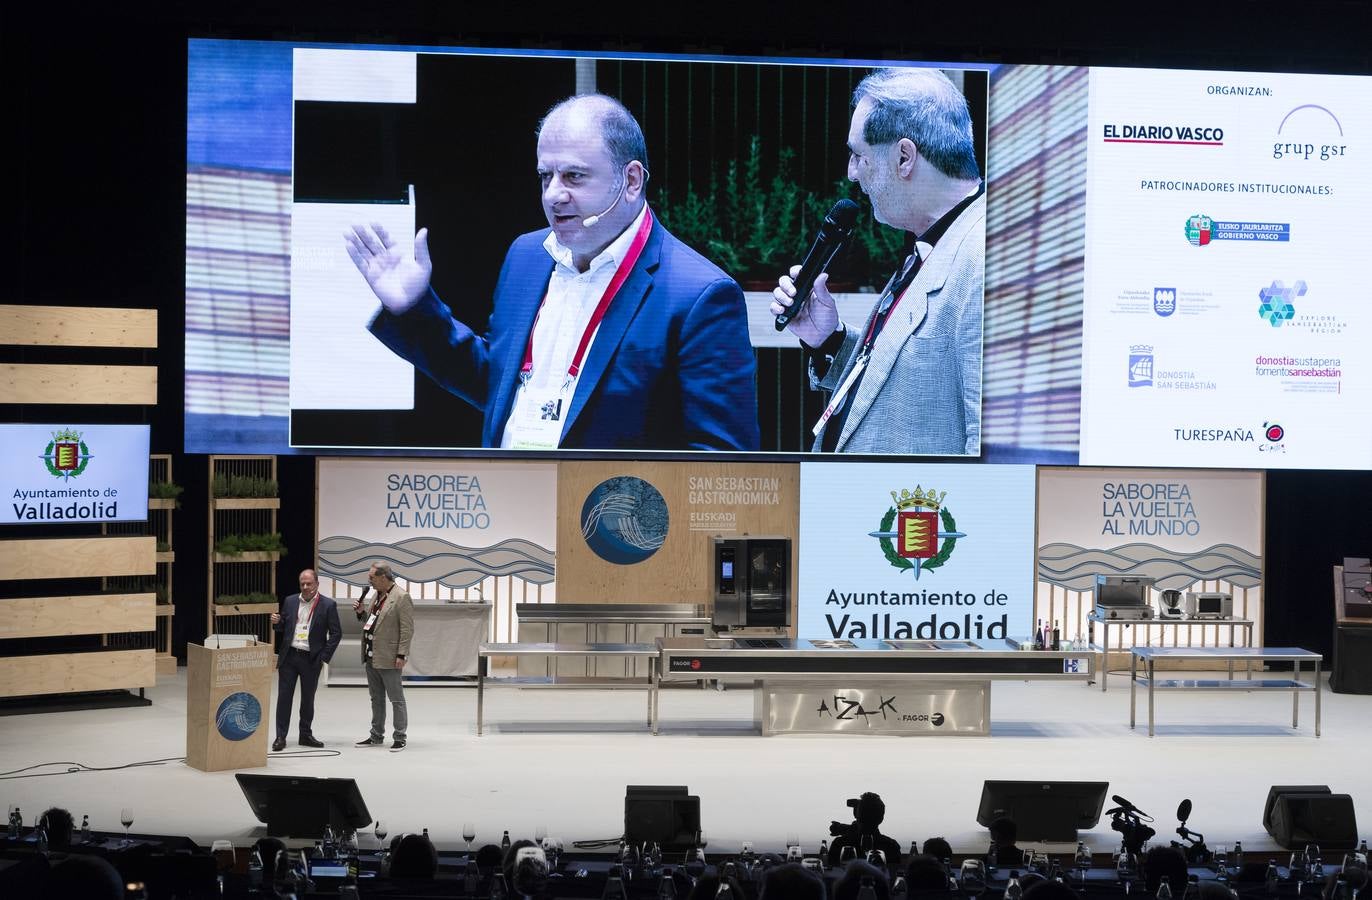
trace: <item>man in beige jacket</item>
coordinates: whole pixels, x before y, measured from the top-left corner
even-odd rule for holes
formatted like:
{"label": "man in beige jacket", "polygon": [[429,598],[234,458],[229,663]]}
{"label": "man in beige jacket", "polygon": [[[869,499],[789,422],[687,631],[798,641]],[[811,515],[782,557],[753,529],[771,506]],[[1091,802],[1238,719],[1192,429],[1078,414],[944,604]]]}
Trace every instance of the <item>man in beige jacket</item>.
{"label": "man in beige jacket", "polygon": [[354,602],[354,612],[363,624],[362,652],[372,708],[371,730],[367,738],[356,743],[357,747],[379,747],[385,744],[386,699],[390,699],[393,711],[393,735],[392,752],[402,751],[406,745],[408,719],[402,684],[402,674],[410,648],[413,631],[413,602],[407,591],[397,587],[390,565],[376,561],[369,568],[369,584],[377,592],[372,601],[364,606],[362,598]]}

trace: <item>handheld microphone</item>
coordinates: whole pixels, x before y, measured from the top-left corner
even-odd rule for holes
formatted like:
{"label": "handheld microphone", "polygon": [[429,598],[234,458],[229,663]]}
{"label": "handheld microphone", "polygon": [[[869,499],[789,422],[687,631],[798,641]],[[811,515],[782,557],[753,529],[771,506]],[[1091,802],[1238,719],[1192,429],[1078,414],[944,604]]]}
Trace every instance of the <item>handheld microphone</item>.
{"label": "handheld microphone", "polygon": [[794,283],[796,292],[792,306],[775,317],[775,329],[781,332],[801,310],[807,301],[815,281],[824,271],[849,238],[855,226],[859,208],[855,202],[846,198],[838,201],[831,209],[821,225],[819,232],[802,262]]}
{"label": "handheld microphone", "polygon": [[371,589],[370,586],[365,586],[361,594],[354,603],[360,604],[363,603],[370,592]]}

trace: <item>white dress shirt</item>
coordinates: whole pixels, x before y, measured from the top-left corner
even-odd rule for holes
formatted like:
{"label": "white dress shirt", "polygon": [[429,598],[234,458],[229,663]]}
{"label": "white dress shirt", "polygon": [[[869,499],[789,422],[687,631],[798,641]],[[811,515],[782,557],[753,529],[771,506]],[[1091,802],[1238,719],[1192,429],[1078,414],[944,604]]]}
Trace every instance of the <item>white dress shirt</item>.
{"label": "white dress shirt", "polygon": [[[591,261],[586,272],[579,272],[573,263],[574,253],[562,245],[551,231],[543,245],[555,263],[545,298],[534,327],[533,338],[532,371],[528,381],[519,387],[502,435],[501,448],[512,448],[514,438],[511,424],[523,416],[536,418],[536,411],[548,398],[559,396],[582,336],[600,300],[629,249],[647,213],[646,204],[633,222]],[[561,416],[564,428],[572,394],[567,393]],[[581,364],[589,357],[595,338],[594,334]]]}

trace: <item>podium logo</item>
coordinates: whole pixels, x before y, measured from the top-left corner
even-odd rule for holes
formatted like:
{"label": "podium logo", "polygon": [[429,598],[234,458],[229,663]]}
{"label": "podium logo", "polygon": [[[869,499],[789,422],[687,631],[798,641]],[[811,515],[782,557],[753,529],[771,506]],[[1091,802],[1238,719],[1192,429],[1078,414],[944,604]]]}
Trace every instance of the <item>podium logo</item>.
{"label": "podium logo", "polygon": [[235,692],[224,699],[219,706],[216,715],[216,729],[223,738],[230,741],[242,741],[253,735],[261,724],[262,711],[260,703],[253,694],[246,692]]}

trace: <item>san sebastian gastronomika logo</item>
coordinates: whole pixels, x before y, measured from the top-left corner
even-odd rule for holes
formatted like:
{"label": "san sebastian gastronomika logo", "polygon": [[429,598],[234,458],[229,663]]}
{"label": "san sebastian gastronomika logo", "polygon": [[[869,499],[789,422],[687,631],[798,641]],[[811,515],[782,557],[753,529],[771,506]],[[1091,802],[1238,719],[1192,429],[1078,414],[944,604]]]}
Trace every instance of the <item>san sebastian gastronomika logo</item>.
{"label": "san sebastian gastronomika logo", "polygon": [[[878,538],[884,555],[890,564],[898,570],[912,570],[917,580],[922,570],[934,570],[945,564],[955,549],[958,538],[967,537],[965,533],[959,532],[952,514],[942,503],[947,492],[938,493],[932,488],[926,493],[918,484],[913,493],[907,489],[891,492],[893,503],[882,518],[878,531],[870,532],[869,536]],[[945,530],[939,530],[940,522]]]}
{"label": "san sebastian gastronomika logo", "polygon": [[68,480],[82,474],[93,457],[80,432],[69,428],[53,432],[53,440],[49,442],[41,456],[49,473],[55,477]]}

